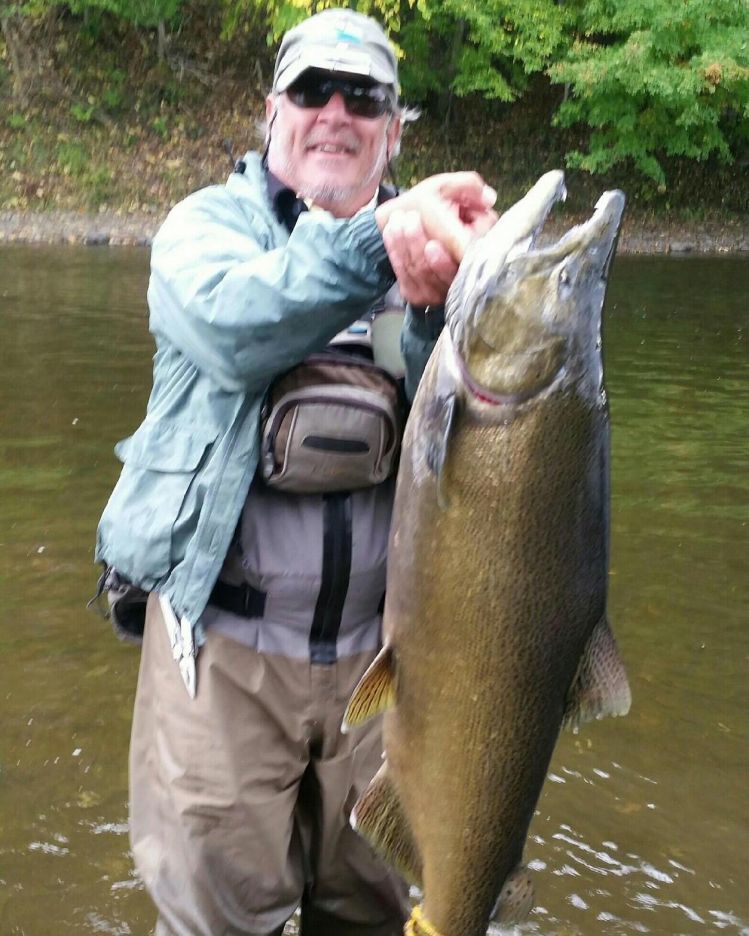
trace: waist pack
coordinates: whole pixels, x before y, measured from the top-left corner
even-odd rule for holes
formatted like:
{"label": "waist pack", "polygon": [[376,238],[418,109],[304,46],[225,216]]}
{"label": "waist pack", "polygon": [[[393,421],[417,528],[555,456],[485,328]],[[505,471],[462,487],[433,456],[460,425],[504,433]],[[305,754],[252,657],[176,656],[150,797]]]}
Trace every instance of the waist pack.
{"label": "waist pack", "polygon": [[381,483],[396,470],[405,416],[405,406],[399,382],[381,367],[358,355],[327,350],[312,356],[274,381],[268,392],[261,416],[261,448],[259,475],[266,485],[291,493],[317,493],[357,489]]}

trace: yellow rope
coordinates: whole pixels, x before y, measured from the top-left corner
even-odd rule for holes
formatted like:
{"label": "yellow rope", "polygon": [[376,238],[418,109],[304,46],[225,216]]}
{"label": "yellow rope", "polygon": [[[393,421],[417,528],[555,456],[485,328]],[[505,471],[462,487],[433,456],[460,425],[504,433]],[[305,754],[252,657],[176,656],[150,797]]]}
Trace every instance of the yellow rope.
{"label": "yellow rope", "polygon": [[405,925],[404,932],[404,936],[441,936],[438,930],[424,917],[421,905],[416,905],[413,909],[410,917]]}

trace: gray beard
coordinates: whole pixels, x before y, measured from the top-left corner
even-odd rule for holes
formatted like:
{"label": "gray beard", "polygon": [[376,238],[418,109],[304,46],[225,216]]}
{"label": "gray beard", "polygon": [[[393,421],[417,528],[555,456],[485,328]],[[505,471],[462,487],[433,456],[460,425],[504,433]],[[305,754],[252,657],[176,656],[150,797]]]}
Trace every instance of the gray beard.
{"label": "gray beard", "polygon": [[[331,206],[337,206],[344,205],[356,197],[358,193],[369,188],[375,181],[379,182],[384,174],[387,163],[387,141],[383,140],[382,147],[375,160],[369,174],[362,180],[354,185],[346,186],[339,186],[329,183],[304,185],[295,193],[300,197],[314,202]],[[282,178],[289,178],[294,176],[294,166],[292,161],[283,157],[279,159],[282,169],[277,174]],[[269,154],[273,151],[275,141],[271,138]]]}
{"label": "gray beard", "polygon": [[297,193],[301,198],[310,200],[314,203],[318,203],[332,205],[339,205],[344,204],[351,200],[363,186],[357,185],[358,186],[339,187],[332,184],[324,184],[316,186],[306,186]]}

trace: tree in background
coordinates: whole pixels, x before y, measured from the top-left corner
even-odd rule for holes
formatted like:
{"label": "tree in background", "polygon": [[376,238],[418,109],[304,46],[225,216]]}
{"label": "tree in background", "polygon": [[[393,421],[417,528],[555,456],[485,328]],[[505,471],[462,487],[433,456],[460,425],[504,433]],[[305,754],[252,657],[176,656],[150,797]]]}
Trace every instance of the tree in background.
{"label": "tree in background", "polygon": [[[531,77],[546,74],[552,82],[565,85],[564,98],[553,120],[557,126],[587,125],[590,133],[586,152],[578,148],[567,154],[568,164],[596,174],[626,162],[663,189],[665,185],[663,157],[678,156],[702,160],[713,154],[729,162],[746,140],[749,111],[749,1],[740,0],[481,0],[360,0],[349,5],[382,18],[402,53],[401,74],[406,99],[421,103],[447,121],[454,98],[474,95],[511,102],[523,97]],[[310,13],[338,4],[333,0],[224,0],[227,34],[251,14],[254,29],[259,18],[267,24],[269,42],[275,43],[285,31]]]}
{"label": "tree in background", "polygon": [[413,4],[414,0],[383,0],[355,0],[351,3],[344,0],[221,0],[224,11],[224,37],[229,38],[239,32],[257,28],[258,22],[262,23],[267,31],[267,40],[269,45],[277,43],[285,32],[312,14],[332,7],[350,7],[380,20],[389,32],[397,32],[400,26],[401,6],[408,10]]}
{"label": "tree in background", "polygon": [[361,12],[374,15],[384,23],[401,55],[401,78],[406,97],[411,101],[433,103],[442,111],[453,95],[462,96],[477,93],[489,99],[514,100],[526,89],[528,76],[543,70],[565,46],[565,27],[570,21],[570,10],[560,2],[545,0],[447,0],[357,0],[347,3],[342,0],[222,0],[225,11],[225,35],[232,36],[239,28],[257,28],[258,17],[266,23],[269,43],[275,44],[285,31],[312,13],[334,6],[350,6]]}
{"label": "tree in background", "polygon": [[543,71],[565,47],[565,29],[570,17],[569,9],[560,3],[530,0],[445,0],[419,0],[404,21],[398,36],[405,55],[402,67],[403,84],[407,93],[421,102],[435,97],[442,112],[453,96],[480,95],[487,99],[514,101],[526,90],[530,76]]}
{"label": "tree in background", "polygon": [[[564,86],[563,99],[553,121],[558,127],[584,127],[584,142],[567,154],[568,164],[596,174],[626,163],[656,186],[665,187],[664,162],[670,156],[702,161],[713,155],[729,162],[749,150],[749,0],[0,0],[0,22],[14,99],[24,107],[35,86],[48,90],[55,80],[52,56],[45,52],[45,29],[65,18],[65,28],[84,31],[98,21],[134,25],[142,40],[142,30],[157,30],[159,59],[165,58],[168,26],[191,19],[212,25],[201,39],[204,48],[219,46],[219,36],[211,33],[218,18],[224,39],[248,37],[244,53],[257,70],[259,87],[267,84],[261,75],[257,39],[275,47],[282,33],[308,15],[331,6],[347,5],[381,19],[399,50],[404,97],[448,123],[454,98],[467,96],[515,103],[521,108],[534,77],[534,92],[548,80]],[[78,108],[87,120],[93,103]],[[222,76],[210,75],[216,85]]]}
{"label": "tree in background", "polygon": [[66,96],[52,69],[47,42],[48,34],[52,33],[55,18],[66,11],[80,15],[83,23],[92,14],[99,15],[103,12],[108,12],[118,19],[134,26],[158,30],[158,59],[163,60],[165,53],[167,25],[174,20],[184,0],[68,0],[62,3],[55,0],[22,0],[15,2],[0,0],[0,32],[4,41],[10,66],[12,96],[18,104],[25,106],[41,84],[48,96]]}
{"label": "tree in background", "polygon": [[0,32],[4,41],[10,67],[11,83],[11,93],[14,100],[23,106],[27,104],[30,96],[45,74],[45,62],[44,49],[40,48],[39,33],[44,29],[53,5],[47,0],[28,0],[28,2],[11,2],[0,0]]}
{"label": "tree in background", "polygon": [[683,156],[701,161],[713,154],[728,162],[749,142],[749,5],[748,0],[589,0],[579,8],[578,35],[558,62],[548,70],[553,81],[568,84],[571,93],[558,110],[555,121],[558,126],[589,125],[591,131],[587,153],[577,150],[568,154],[569,165],[597,173],[629,160],[663,191],[666,183],[662,156]]}
{"label": "tree in background", "polygon": [[183,0],[67,0],[67,4],[72,12],[85,14],[91,11],[106,11],[123,21],[138,27],[157,30],[158,42],[158,61],[164,61],[166,51],[167,26],[174,20],[183,4]]}

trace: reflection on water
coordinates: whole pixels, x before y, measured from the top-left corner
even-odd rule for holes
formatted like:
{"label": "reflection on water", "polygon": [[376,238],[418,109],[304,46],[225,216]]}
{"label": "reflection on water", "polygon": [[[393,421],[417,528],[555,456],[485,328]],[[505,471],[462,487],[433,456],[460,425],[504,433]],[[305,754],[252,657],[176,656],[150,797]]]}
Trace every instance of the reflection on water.
{"label": "reflection on water", "polygon": [[[634,705],[628,718],[594,724],[560,740],[529,839],[526,857],[536,872],[537,908],[520,931],[544,936],[749,934],[746,858],[749,842],[747,716],[749,485],[747,478],[749,391],[749,259],[621,259],[614,268],[606,321],[607,370],[613,422],[613,469],[611,615],[632,682]],[[148,934],[154,914],[132,871],[127,848],[126,758],[137,651],[119,643],[84,606],[97,576],[91,562],[94,525],[119,470],[111,446],[138,424],[149,388],[151,343],[144,308],[146,251],[8,247],[0,249],[0,355],[0,656],[5,662],[0,700],[0,933],[37,935],[53,932]]]}

